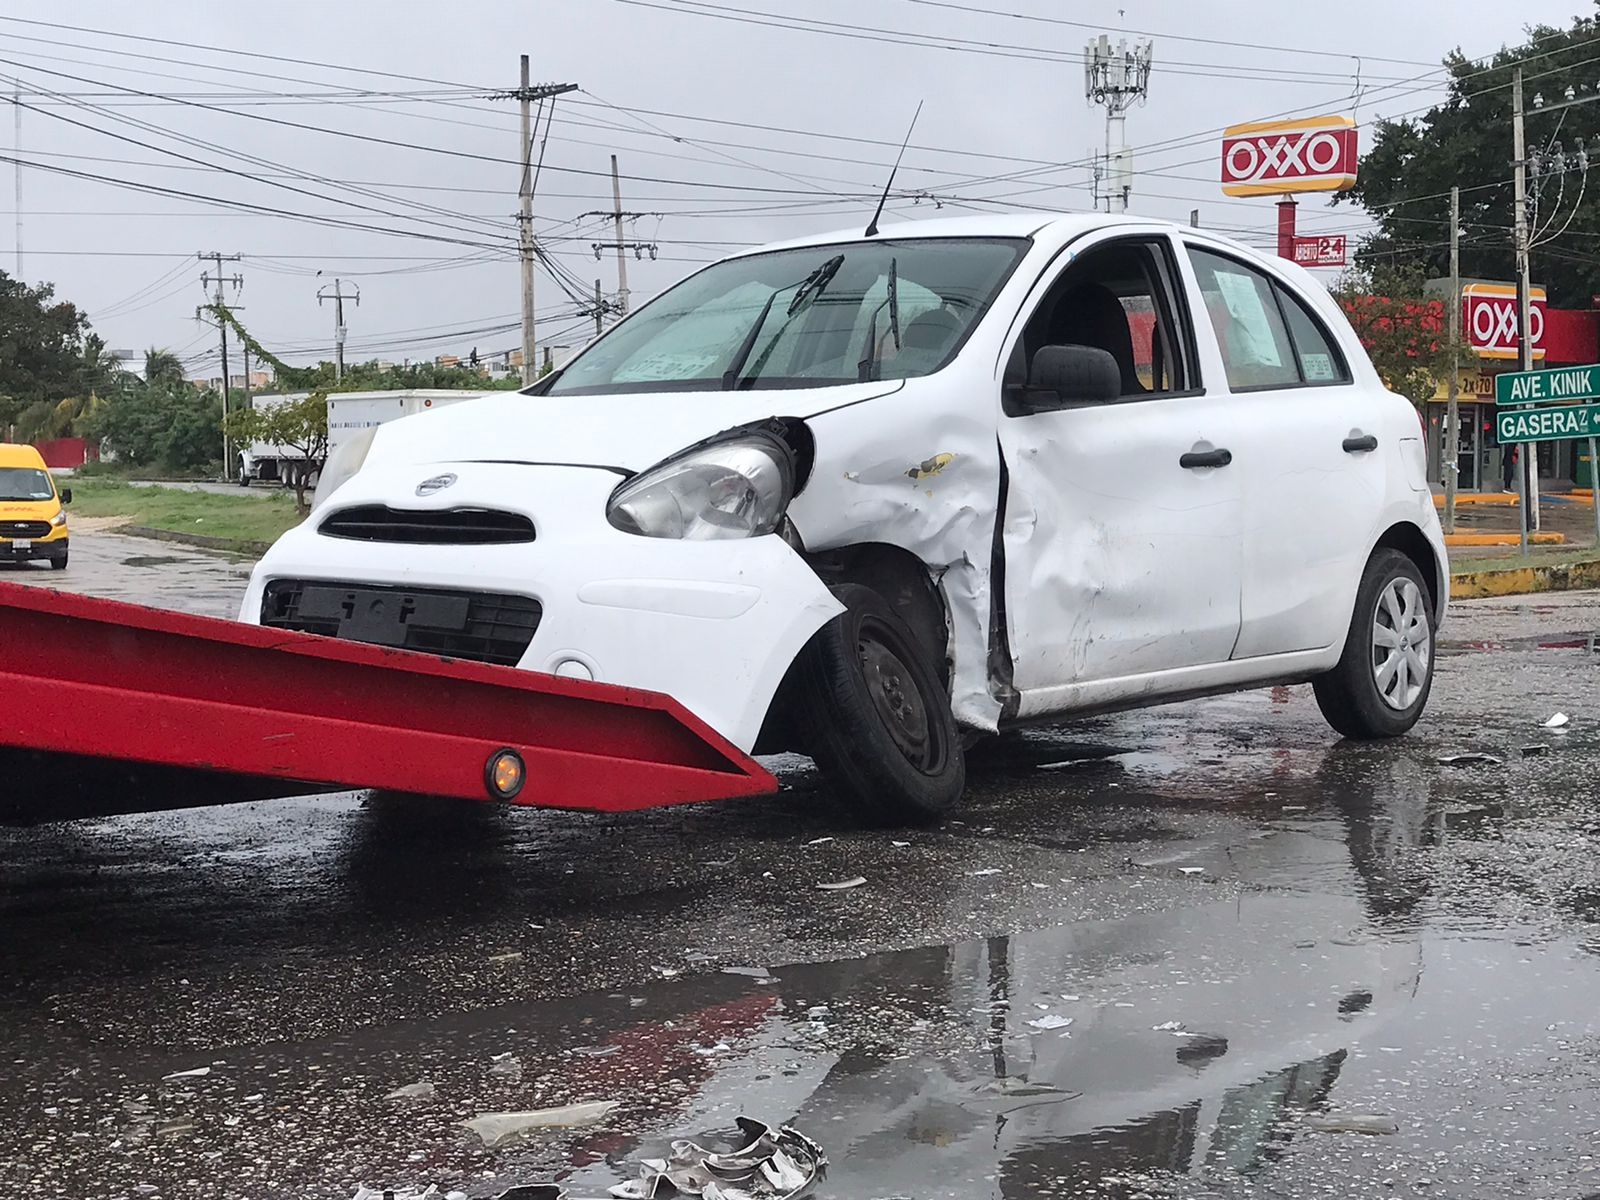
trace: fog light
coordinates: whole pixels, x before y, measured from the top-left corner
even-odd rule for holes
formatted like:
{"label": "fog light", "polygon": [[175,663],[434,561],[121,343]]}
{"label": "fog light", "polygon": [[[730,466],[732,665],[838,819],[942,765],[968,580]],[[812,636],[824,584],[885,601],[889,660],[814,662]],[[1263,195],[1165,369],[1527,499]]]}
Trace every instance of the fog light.
{"label": "fog light", "polygon": [[526,771],[523,759],[516,751],[504,749],[491,756],[486,767],[485,778],[491,797],[503,800],[511,800],[520,793],[526,780]]}
{"label": "fog light", "polygon": [[587,681],[592,681],[595,675],[587,664],[577,658],[564,658],[556,665],[553,673],[558,677]]}

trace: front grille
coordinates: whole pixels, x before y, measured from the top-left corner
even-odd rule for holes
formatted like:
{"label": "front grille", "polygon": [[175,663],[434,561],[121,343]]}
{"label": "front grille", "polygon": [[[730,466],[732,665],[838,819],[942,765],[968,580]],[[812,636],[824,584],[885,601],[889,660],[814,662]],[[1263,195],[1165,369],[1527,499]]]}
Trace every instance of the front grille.
{"label": "front grille", "polygon": [[542,611],[539,601],[518,595],[278,579],[268,584],[263,598],[261,623],[266,626],[512,667],[520,661],[538,626]]}
{"label": "front grille", "polygon": [[42,539],[50,534],[52,527],[48,521],[2,521],[0,525],[0,539]]}
{"label": "front grille", "polygon": [[520,514],[480,508],[459,508],[443,510],[401,510],[382,505],[365,505],[341,509],[330,514],[319,527],[320,533],[333,537],[377,542],[423,544],[503,544],[531,542],[536,538],[532,521]]}

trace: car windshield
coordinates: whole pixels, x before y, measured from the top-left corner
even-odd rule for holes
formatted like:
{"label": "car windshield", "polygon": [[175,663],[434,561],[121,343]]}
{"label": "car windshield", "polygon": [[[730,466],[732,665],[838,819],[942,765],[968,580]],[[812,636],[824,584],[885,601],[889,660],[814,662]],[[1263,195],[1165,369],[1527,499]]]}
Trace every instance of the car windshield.
{"label": "car windshield", "polygon": [[548,395],[824,386],[931,374],[948,363],[980,319],[1030,243],[1025,239],[945,239],[891,239],[805,247],[733,259],[708,267],[665,293],[579,355],[548,388]]}
{"label": "car windshield", "polygon": [[0,502],[49,501],[55,495],[49,475],[45,471],[36,468],[0,467]]}

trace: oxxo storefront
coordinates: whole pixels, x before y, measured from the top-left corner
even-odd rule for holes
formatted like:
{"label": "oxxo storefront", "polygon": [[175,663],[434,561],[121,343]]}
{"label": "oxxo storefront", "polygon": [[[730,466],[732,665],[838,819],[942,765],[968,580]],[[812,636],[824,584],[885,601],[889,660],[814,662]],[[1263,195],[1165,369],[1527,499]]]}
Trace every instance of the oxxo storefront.
{"label": "oxxo storefront", "polygon": [[[1479,360],[1477,370],[1463,371],[1459,381],[1460,445],[1458,487],[1462,492],[1503,490],[1505,450],[1495,441],[1495,375],[1516,368],[1514,326],[1499,338],[1483,339],[1472,336],[1473,296],[1465,297],[1467,333]],[[1550,309],[1539,305],[1540,311],[1530,323],[1545,355],[1534,362],[1537,369],[1600,363],[1600,311]],[[1523,448],[1536,450],[1541,490],[1558,491],[1573,487],[1593,487],[1593,465],[1589,461],[1586,441],[1551,441]],[[1448,391],[1443,383],[1427,406],[1430,481],[1442,486]],[[1500,285],[1492,285],[1498,301]],[[1480,331],[1489,321],[1479,319]]]}

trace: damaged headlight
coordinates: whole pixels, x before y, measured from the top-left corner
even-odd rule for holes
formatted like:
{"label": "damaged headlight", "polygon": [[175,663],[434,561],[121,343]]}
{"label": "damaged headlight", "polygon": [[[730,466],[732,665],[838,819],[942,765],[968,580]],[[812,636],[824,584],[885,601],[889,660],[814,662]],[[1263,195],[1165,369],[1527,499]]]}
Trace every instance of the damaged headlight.
{"label": "damaged headlight", "polygon": [[358,472],[364,463],[377,432],[377,426],[360,431],[349,438],[326,460],[320,472],[314,492],[312,506],[316,507]]}
{"label": "damaged headlight", "polygon": [[606,513],[611,524],[622,531],[646,536],[690,540],[748,539],[777,531],[793,493],[795,474],[794,453],[776,436],[760,431],[743,431],[688,450],[626,481],[613,493]]}

